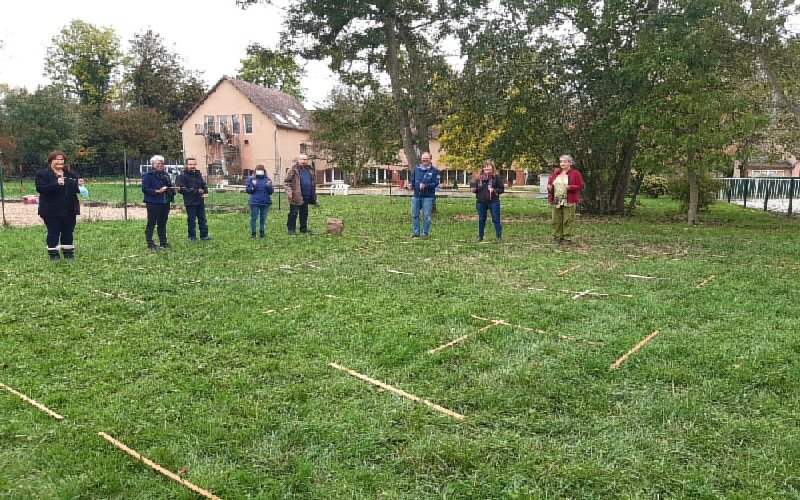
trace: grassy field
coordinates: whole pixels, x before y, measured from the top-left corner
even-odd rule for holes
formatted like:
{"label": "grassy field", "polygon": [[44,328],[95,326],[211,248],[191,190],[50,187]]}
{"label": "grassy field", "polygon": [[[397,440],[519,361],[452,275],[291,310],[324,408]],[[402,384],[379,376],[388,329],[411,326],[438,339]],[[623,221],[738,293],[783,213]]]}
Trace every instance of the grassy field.
{"label": "grassy field", "polygon": [[[800,260],[800,221],[722,204],[715,205],[700,226],[687,228],[672,201],[646,199],[633,219],[581,217],[574,246],[560,247],[550,243],[547,208],[542,201],[507,198],[504,202],[506,244],[479,243],[471,200],[440,199],[430,241],[410,240],[409,200],[365,197],[324,197],[310,218],[312,229],[323,233],[326,217],[341,216],[347,225],[343,237],[285,235],[286,210],[271,212],[266,242],[249,240],[248,214],[214,214],[209,221],[214,242],[188,244],[183,217],[169,222],[174,251],[149,254],[144,250],[143,222],[81,224],[76,231],[77,262],[47,262],[43,228],[0,229],[0,380],[67,417],[56,422],[11,394],[0,391],[0,498],[195,498],[194,494],[112,447],[97,434],[106,432],[160,464],[224,498],[521,498],[677,498],[797,498],[800,494],[800,340],[797,307]],[[463,422],[368,384],[328,366],[334,362],[467,416]],[[656,329],[661,333],[614,371],[611,364]],[[466,334],[467,340],[432,355],[427,351]],[[504,321],[517,326],[491,325],[471,315]]]}

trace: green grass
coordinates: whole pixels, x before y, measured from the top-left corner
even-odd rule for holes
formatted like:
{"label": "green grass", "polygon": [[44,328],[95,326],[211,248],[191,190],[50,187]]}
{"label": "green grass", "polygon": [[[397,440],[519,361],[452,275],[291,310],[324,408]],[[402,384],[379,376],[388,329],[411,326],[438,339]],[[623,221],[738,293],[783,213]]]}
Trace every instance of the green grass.
{"label": "green grass", "polygon": [[[185,217],[169,222],[174,251],[148,255],[144,249],[143,221],[80,224],[76,232],[78,261],[51,263],[45,257],[43,228],[0,229],[0,380],[68,417],[58,423],[8,393],[0,393],[0,498],[193,498],[193,494],[108,445],[96,432],[105,431],[173,472],[188,466],[186,478],[224,498],[418,498],[425,497],[514,498],[682,497],[787,498],[800,496],[800,342],[797,307],[800,262],[799,221],[720,204],[703,216],[704,225],[688,228],[670,201],[646,200],[633,219],[581,217],[575,246],[564,248],[550,244],[547,209],[541,200],[504,199],[505,244],[477,243],[472,200],[440,199],[430,241],[410,240],[409,199],[321,197],[322,208],[311,213],[311,228],[323,233],[326,217],[341,216],[347,225],[343,237],[285,235],[286,209],[271,211],[267,241],[250,241],[247,214],[211,215],[212,243],[190,245],[185,239]],[[463,423],[329,368],[333,361],[468,416]],[[662,333],[613,372],[609,365],[657,328]],[[546,331],[547,335],[501,326],[476,334],[486,323],[471,318],[472,314]],[[434,356],[427,350],[466,334],[471,338]],[[572,299],[568,292],[588,290],[611,295]],[[665,280],[634,280],[624,274],[655,276]],[[581,268],[559,277],[556,273],[579,264]],[[695,286],[713,274],[716,278],[700,289]]]}

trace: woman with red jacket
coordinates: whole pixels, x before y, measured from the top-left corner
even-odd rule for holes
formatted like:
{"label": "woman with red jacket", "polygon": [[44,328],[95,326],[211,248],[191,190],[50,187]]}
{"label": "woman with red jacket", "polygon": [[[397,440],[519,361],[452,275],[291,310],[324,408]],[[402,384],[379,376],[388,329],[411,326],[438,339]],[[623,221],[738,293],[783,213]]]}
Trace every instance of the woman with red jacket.
{"label": "woman with red jacket", "polygon": [[571,244],[572,230],[577,206],[580,202],[580,193],[585,186],[580,172],[573,169],[574,159],[569,155],[564,155],[559,158],[560,168],[556,169],[550,177],[547,185],[548,193],[548,200],[552,207],[553,239],[560,244]]}

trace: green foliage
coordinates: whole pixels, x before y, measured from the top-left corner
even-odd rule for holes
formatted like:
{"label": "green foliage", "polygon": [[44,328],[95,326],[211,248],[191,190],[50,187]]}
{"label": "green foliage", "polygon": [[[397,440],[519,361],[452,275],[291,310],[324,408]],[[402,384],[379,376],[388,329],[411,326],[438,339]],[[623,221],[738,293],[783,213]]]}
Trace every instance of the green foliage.
{"label": "green foliage", "polygon": [[0,104],[0,137],[5,144],[3,151],[6,161],[15,164],[24,164],[30,166],[45,166],[47,153],[55,149],[63,149],[69,156],[77,150],[77,143],[75,135],[77,125],[77,116],[71,104],[56,87],[48,86],[37,89],[32,95],[24,89],[16,89],[6,92]]}
{"label": "green foliage", "polygon": [[48,48],[45,64],[45,73],[53,83],[61,86],[68,95],[77,99],[81,104],[98,106],[112,101],[115,82],[114,77],[123,55],[120,49],[119,39],[112,28],[98,28],[93,25],[80,20],[74,20],[52,39],[52,46]]}
{"label": "green foliage", "polygon": [[303,71],[298,65],[292,55],[264,47],[257,43],[252,43],[246,49],[247,56],[240,61],[242,65],[237,74],[236,78],[266,87],[280,90],[295,97],[299,101],[303,100],[302,90],[300,81],[303,75]]}
{"label": "green foliage", "polygon": [[[702,173],[697,175],[697,182],[699,191],[698,200],[698,210],[707,210],[716,200],[718,192],[726,187],[724,183],[718,179],[707,173]],[[690,198],[689,183],[685,174],[671,178],[668,183],[668,194],[674,199],[680,201],[681,205],[681,209],[685,211],[689,209]]]}
{"label": "green foliage", "polygon": [[326,107],[313,111],[312,116],[315,126],[312,136],[317,151],[344,171],[352,173],[351,181],[355,183],[362,177],[361,171],[370,165],[379,164],[397,164],[397,152],[400,147],[392,117],[394,112],[391,97],[384,93],[374,93],[362,91],[352,88],[337,88],[332,91]]}
{"label": "green foliage", "polygon": [[166,115],[173,122],[180,122],[204,94],[205,87],[198,74],[184,68],[180,56],[167,49],[161,36],[150,29],[143,33],[134,35],[126,58],[124,79],[126,92],[126,103],[135,108],[151,108]]}
{"label": "green foliage", "polygon": [[667,178],[662,176],[651,174],[649,174],[644,176],[640,190],[641,193],[651,198],[657,198],[660,196],[667,194],[669,186],[669,182]]}

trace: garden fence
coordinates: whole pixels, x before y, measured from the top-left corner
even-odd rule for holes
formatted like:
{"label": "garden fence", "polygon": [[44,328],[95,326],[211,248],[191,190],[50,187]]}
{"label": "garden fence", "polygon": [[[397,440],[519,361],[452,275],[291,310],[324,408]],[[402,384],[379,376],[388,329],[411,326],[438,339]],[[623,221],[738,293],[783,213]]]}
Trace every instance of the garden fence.
{"label": "garden fence", "polygon": [[794,199],[798,197],[798,190],[800,190],[800,177],[754,177],[752,178],[727,178],[719,179],[726,185],[718,194],[718,199],[739,203],[746,207],[750,206],[763,208],[764,211],[771,210],[785,212],[791,217],[793,211]]}

